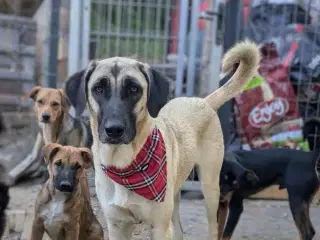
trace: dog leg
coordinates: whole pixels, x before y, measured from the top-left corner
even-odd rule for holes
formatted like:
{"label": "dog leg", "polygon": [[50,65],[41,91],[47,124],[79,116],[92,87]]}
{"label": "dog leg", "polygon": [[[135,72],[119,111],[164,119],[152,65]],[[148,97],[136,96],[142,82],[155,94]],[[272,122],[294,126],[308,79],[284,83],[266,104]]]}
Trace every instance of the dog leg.
{"label": "dog leg", "polygon": [[312,240],[315,234],[315,231],[311,223],[311,221],[309,217],[309,204],[301,199],[301,197],[290,194],[289,190],[288,189],[289,195],[289,202],[294,221],[296,226],[301,240]]}
{"label": "dog leg", "polygon": [[42,240],[45,230],[44,228],[43,221],[40,219],[36,217],[35,216],[32,226],[32,230],[30,240]]}
{"label": "dog leg", "polygon": [[219,203],[218,216],[218,239],[220,240],[222,237],[226,220],[226,219],[228,212],[228,202],[226,201]]}
{"label": "dog leg", "polygon": [[128,240],[132,238],[133,228],[134,227],[133,223],[129,222],[113,221],[108,220],[107,223],[109,234],[109,240]]}
{"label": "dog leg", "polygon": [[180,190],[179,193],[175,196],[174,205],[174,209],[173,213],[172,220],[174,227],[174,232],[175,240],[183,240],[183,230],[180,219],[179,213],[179,209],[181,194]]}
{"label": "dog leg", "polygon": [[241,215],[243,211],[243,199],[240,195],[234,194],[231,199],[229,205],[229,214],[227,220],[227,221],[223,235],[223,240],[227,240],[231,239],[233,233],[239,220]]}
{"label": "dog leg", "polygon": [[206,173],[203,172],[202,168],[200,169],[201,175],[200,179],[201,181],[202,189],[205,200],[206,209],[207,211],[208,223],[209,235],[209,239],[213,240],[217,240],[218,238],[218,230],[217,217],[219,202],[220,193],[219,186],[219,174],[218,176],[211,173],[211,174]]}
{"label": "dog leg", "polygon": [[97,221],[99,220],[94,220],[90,229],[89,232],[88,240],[104,240],[104,233],[102,228],[99,222]]}
{"label": "dog leg", "polygon": [[67,230],[65,230],[66,235],[65,240],[79,240],[79,233],[80,227],[78,222],[76,226],[68,227]]}
{"label": "dog leg", "polygon": [[172,222],[170,219],[169,224],[163,224],[163,222],[154,226],[152,230],[152,240],[175,240],[174,235],[174,227]]}
{"label": "dog leg", "polygon": [[306,204],[303,204],[304,211],[306,214],[307,220],[307,224],[309,231],[309,233],[312,235],[310,236],[314,236],[316,233],[310,218],[310,204],[308,203],[304,203]]}

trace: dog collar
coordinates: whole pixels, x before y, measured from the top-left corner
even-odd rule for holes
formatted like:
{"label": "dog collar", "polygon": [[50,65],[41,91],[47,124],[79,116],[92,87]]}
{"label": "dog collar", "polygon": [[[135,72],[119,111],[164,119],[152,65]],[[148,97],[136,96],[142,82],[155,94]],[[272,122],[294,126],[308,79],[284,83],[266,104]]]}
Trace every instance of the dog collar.
{"label": "dog collar", "polygon": [[167,176],[167,164],[165,144],[159,128],[154,128],[152,132],[148,137],[142,148],[136,157],[128,167],[121,169],[111,166],[106,166],[102,165],[102,169],[106,174],[109,177],[115,182],[121,185],[147,199],[159,202],[163,202],[166,194]]}

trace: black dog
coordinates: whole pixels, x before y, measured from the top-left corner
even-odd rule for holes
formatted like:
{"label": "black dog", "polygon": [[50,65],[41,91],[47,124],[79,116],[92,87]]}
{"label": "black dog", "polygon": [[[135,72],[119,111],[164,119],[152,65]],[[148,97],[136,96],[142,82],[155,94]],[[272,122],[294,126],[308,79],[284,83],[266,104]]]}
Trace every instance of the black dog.
{"label": "black dog", "polygon": [[[163,106],[168,102],[170,95],[170,81],[165,77],[157,71],[153,70],[153,79],[151,79],[150,88],[151,86],[150,92],[154,93],[150,96],[150,101],[148,101],[148,107],[149,113],[152,117],[156,117]],[[82,70],[77,72],[68,78],[65,82],[64,90],[71,105],[75,108],[76,116],[77,117],[81,116],[85,109],[86,104],[85,93],[85,85],[83,76],[86,70]]]}
{"label": "black dog", "polygon": [[9,203],[9,198],[10,200],[9,193],[9,188],[10,182],[6,169],[0,163],[0,238],[1,240],[5,229],[6,222],[5,211]]}
{"label": "black dog", "polygon": [[[222,191],[222,196],[226,196],[228,192],[233,194],[228,198],[229,213],[226,225],[224,229],[223,240],[230,239],[243,211],[243,199],[248,197],[272,185],[279,185],[279,189],[287,188],[290,208],[297,228],[302,240],[310,240],[316,235],[309,216],[309,204],[313,197],[319,186],[319,154],[315,152],[307,152],[296,150],[280,148],[274,149],[266,149],[247,151],[240,150],[225,154],[224,164],[221,171],[220,182],[220,187]],[[252,179],[253,173],[257,176],[258,181],[242,181],[247,178],[242,178],[244,172]],[[219,207],[219,211],[224,215],[225,206],[222,201]],[[241,170],[240,164],[245,170]],[[240,183],[236,179],[242,179]],[[224,222],[219,225],[225,226]]]}

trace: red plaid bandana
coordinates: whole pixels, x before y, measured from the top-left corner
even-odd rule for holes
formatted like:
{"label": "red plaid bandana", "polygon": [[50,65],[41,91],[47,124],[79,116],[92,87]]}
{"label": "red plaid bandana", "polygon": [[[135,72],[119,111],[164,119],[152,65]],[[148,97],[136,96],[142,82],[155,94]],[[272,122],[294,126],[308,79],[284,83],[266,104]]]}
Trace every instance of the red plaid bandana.
{"label": "red plaid bandana", "polygon": [[120,169],[113,166],[102,166],[103,171],[115,182],[140,195],[147,199],[159,202],[163,202],[166,194],[167,174],[167,164],[165,144],[160,131],[158,128],[154,128],[151,135],[147,139],[142,148],[132,163],[127,167],[123,169]]}

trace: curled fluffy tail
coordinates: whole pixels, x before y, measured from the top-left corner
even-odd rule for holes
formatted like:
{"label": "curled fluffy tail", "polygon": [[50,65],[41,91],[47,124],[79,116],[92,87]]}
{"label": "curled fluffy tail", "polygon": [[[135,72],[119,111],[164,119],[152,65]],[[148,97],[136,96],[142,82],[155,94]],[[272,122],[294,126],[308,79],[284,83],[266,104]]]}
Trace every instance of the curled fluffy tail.
{"label": "curled fluffy tail", "polygon": [[222,106],[225,102],[236,96],[247,83],[254,75],[258,69],[259,64],[260,60],[260,53],[258,48],[256,44],[248,41],[244,41],[237,44],[226,53],[223,59],[222,64],[222,72],[230,72],[236,63],[240,63],[236,71],[226,84],[221,87],[205,98],[213,109],[216,110]]}

